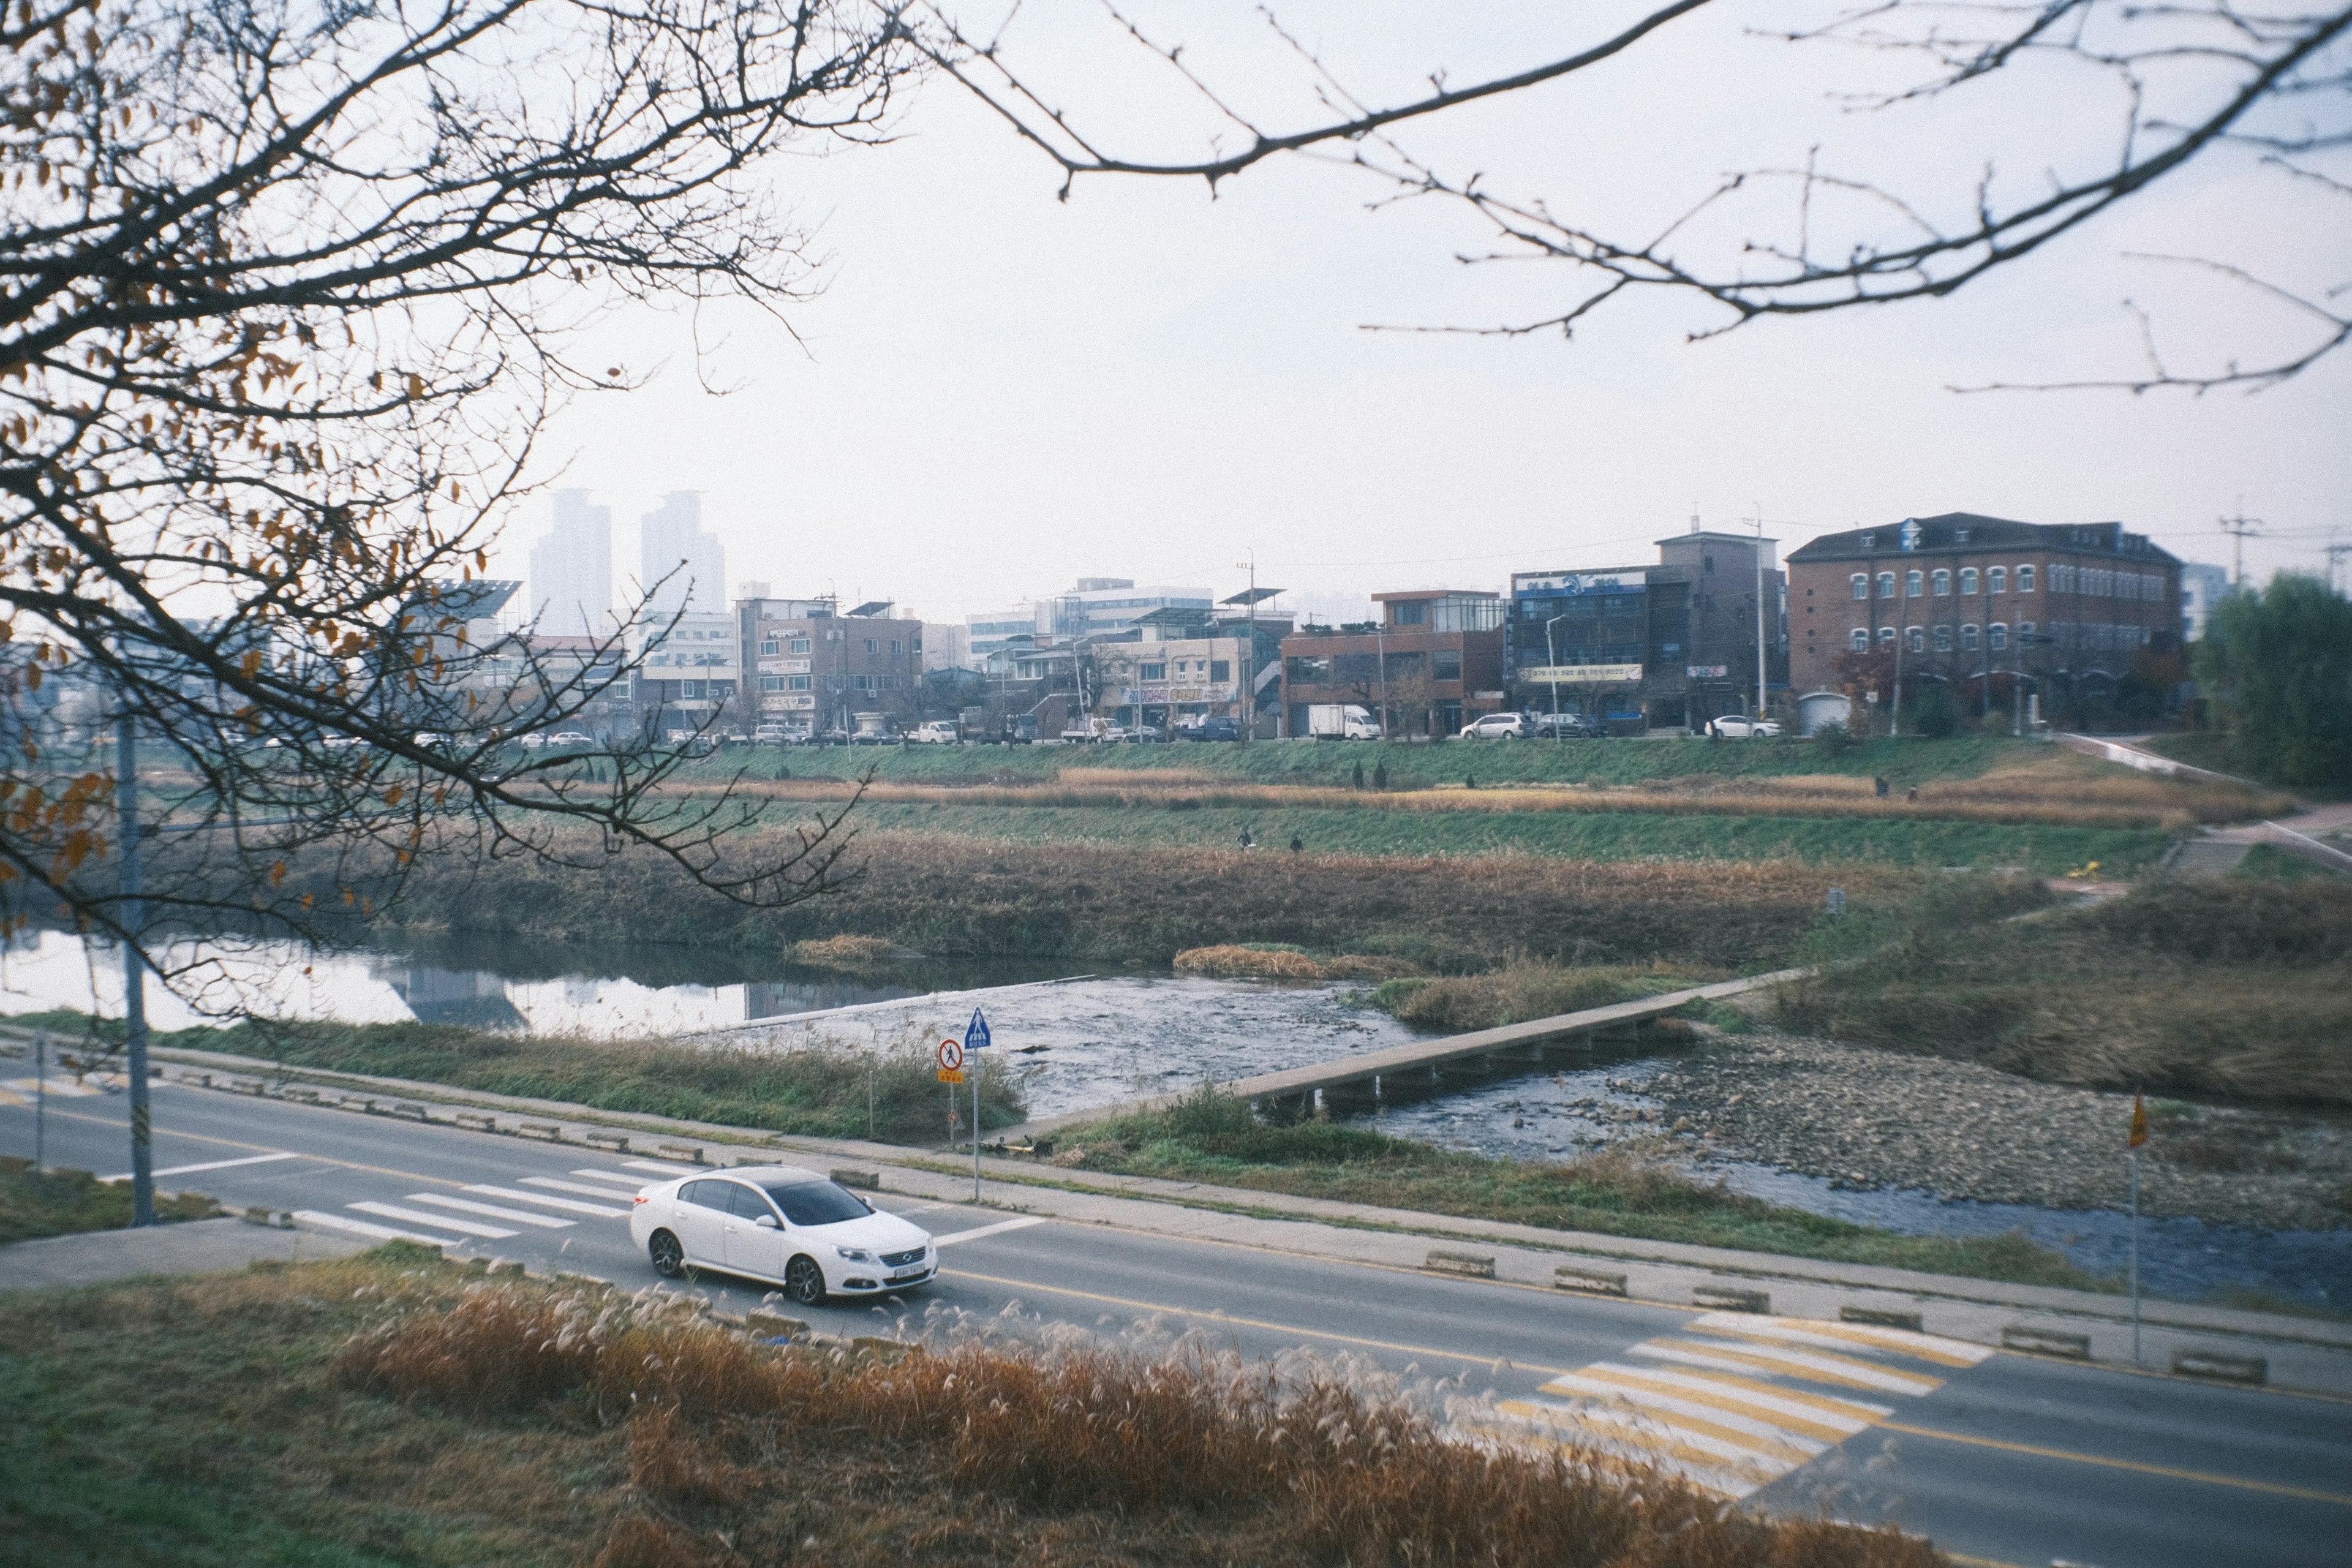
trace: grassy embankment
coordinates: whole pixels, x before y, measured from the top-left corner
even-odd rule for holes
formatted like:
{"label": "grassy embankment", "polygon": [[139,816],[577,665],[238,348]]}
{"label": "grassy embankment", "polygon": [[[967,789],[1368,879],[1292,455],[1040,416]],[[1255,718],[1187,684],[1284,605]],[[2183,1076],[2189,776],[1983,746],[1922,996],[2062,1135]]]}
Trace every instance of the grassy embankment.
{"label": "grassy embankment", "polygon": [[2341,878],[2280,882],[2233,878],[2151,884],[2120,899],[2023,923],[1899,932],[1882,951],[1782,988],[1776,1007],[1784,1026],[1901,1049],[1968,1058],[2030,1077],[2076,1085],[2332,1106],[2352,1105],[2352,886]]}
{"label": "grassy embankment", "polygon": [[1047,1348],[999,1338],[940,1339],[915,1352],[768,1346],[688,1307],[523,1280],[485,1285],[419,1250],[396,1245],[355,1259],[202,1279],[0,1296],[0,1502],[12,1559],[71,1568],[302,1563],[362,1568],[398,1563],[688,1568],[793,1562],[851,1568],[887,1563],[1103,1563],[1442,1568],[1934,1568],[1945,1560],[1924,1542],[1807,1517],[1775,1520],[1685,1490],[1667,1477],[1553,1451],[1487,1451],[1444,1438],[1419,1399],[1353,1364],[1249,1366],[1204,1344],[1157,1361],[1113,1348]]}
{"label": "grassy embankment", "polygon": [[[1568,858],[1794,858],[1921,866],[2016,866],[2052,875],[2094,860],[2125,871],[2153,861],[2186,826],[2276,813],[2289,803],[2252,790],[2137,774],[2044,744],[1995,740],[1877,741],[1829,758],[1810,742],[1666,741],[1462,743],[1435,747],[1320,745],[1297,742],[1223,746],[881,748],[860,752],[729,752],[698,765],[678,787],[711,787],[738,771],[786,808],[839,801],[867,769],[876,776],[860,816],[871,832],[948,834],[1021,843],[1087,841],[1137,846],[1236,845],[1244,828],[1275,852],[1298,836],[1310,854],[1466,856],[1499,852]],[[1387,769],[1387,789],[1353,788],[1357,768],[1369,782]],[[1872,779],[1884,776],[1891,794],[1878,798]]]}
{"label": "grassy embankment", "polygon": [[[293,1069],[404,1079],[488,1093],[565,1101],[605,1110],[639,1113],[809,1137],[865,1139],[919,1145],[945,1142],[947,1101],[930,1050],[913,1041],[876,1052],[814,1047],[785,1053],[733,1047],[501,1034],[428,1024],[246,1023],[157,1034],[155,1046],[257,1057]],[[1000,1056],[982,1058],[982,1115],[987,1127],[1013,1125],[1026,1117],[1019,1076]],[[60,1010],[12,1021],[119,1038],[121,1023]],[[957,1110],[969,1114],[969,1087],[957,1090]]]}
{"label": "grassy embankment", "polygon": [[1363,1128],[1312,1121],[1276,1127],[1257,1119],[1244,1100],[1210,1089],[1167,1110],[1111,1118],[1058,1133],[1055,1160],[1086,1169],[1202,1183],[1463,1217],[2077,1289],[2096,1289],[2099,1282],[2021,1234],[1969,1238],[1907,1236],[1781,1207],[1694,1180],[1634,1150],[1616,1149],[1563,1163],[1503,1160],[1444,1151]]}
{"label": "grassy embankment", "polygon": [[[2245,752],[2236,736],[2225,731],[2208,731],[2153,735],[2143,743],[2146,749],[2186,764],[2222,773],[2274,784],[2258,763]],[[2295,784],[2296,794],[2313,801],[2339,801],[2352,798],[2352,779],[2333,785]]]}
{"label": "grassy embankment", "polygon": [[[129,1227],[133,1215],[133,1197],[130,1182],[101,1183],[89,1172],[56,1168],[36,1173],[27,1158],[0,1157],[0,1244],[40,1237]],[[199,1194],[157,1194],[157,1219],[171,1222],[213,1217],[222,1212],[214,1199]]]}
{"label": "grassy embankment", "polygon": [[[382,919],[426,930],[497,932],[565,941],[677,942],[781,954],[790,943],[856,932],[939,955],[1053,955],[1092,963],[1166,964],[1181,950],[1223,942],[1284,942],[1321,953],[1393,956],[1434,972],[1485,970],[1519,952],[1573,963],[1684,962],[1727,969],[1771,968],[1807,928],[1832,884],[1861,903],[1900,901],[1928,879],[1892,866],[1816,867],[1795,862],[1587,861],[1500,856],[1474,858],[1332,857],[1082,844],[1016,846],[969,838],[874,837],[857,841],[864,873],[842,893],[778,911],[749,911],[698,890],[669,861],[638,852],[617,857],[593,875],[556,871],[516,858],[484,870],[465,860],[423,858],[401,904]],[[738,839],[740,853],[758,853],[759,841]]]}

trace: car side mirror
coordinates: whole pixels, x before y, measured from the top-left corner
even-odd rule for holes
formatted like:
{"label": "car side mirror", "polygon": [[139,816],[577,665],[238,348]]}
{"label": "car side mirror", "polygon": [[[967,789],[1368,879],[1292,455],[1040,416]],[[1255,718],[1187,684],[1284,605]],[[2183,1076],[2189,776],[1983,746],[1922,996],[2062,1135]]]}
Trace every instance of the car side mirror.
{"label": "car side mirror", "polygon": [[760,1215],[754,1220],[754,1226],[770,1229],[781,1229],[780,1223],[773,1215]]}

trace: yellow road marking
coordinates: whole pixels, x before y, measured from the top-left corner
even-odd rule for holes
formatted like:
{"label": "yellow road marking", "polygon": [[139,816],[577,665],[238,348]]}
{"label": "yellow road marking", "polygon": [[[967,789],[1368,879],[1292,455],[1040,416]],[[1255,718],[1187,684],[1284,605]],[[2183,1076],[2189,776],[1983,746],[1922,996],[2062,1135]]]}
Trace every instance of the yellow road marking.
{"label": "yellow road marking", "polygon": [[1893,1413],[1889,1407],[1805,1393],[1781,1385],[1745,1377],[1735,1373],[1694,1370],[1681,1375],[1733,1389],[1789,1401],[1849,1420],[1876,1421]]}
{"label": "yellow road marking", "polygon": [[[1662,1424],[1630,1421],[1612,1421],[1604,1431],[1598,1424],[1548,1422],[1555,1430],[1567,1430],[1580,1426],[1592,1444],[1630,1446],[1664,1454],[1685,1464],[1737,1476],[1745,1480],[1759,1483],[1778,1477],[1795,1466],[1792,1462],[1769,1463],[1766,1457],[1750,1450],[1739,1455],[1727,1455],[1698,1448],[1678,1440],[1674,1429]],[[1742,1474],[1750,1466],[1758,1467],[1757,1473]]]}
{"label": "yellow road marking", "polygon": [[1512,1366],[1540,1373],[1564,1375],[1574,1370],[1527,1362],[1511,1357],[1429,1347],[1336,1333],[1297,1325],[1236,1316],[1218,1310],[1187,1308],[970,1272],[960,1269],[942,1269],[940,1276],[967,1279],[1021,1290],[1055,1294],[1136,1310],[1191,1317],[1209,1321],[1270,1330],[1320,1340],[1491,1366],[1507,1360]]}
{"label": "yellow road marking", "polygon": [[[1956,1368],[1972,1367],[1998,1353],[1992,1347],[1970,1346],[1964,1342],[1946,1341],[1923,1333],[1838,1322],[1804,1321],[1784,1323],[1792,1332],[1785,1337],[1796,1341],[1806,1335],[1818,1335],[1881,1349]],[[1757,1338],[1783,1338],[1760,1327],[1752,1327],[1715,1321],[1704,1321],[1692,1326],[1712,1332],[1744,1332]],[[1958,1352],[1940,1348],[1947,1343],[1962,1347]]]}
{"label": "yellow road marking", "polygon": [[[1828,1383],[1875,1392],[1923,1395],[1942,1385],[1938,1379],[1913,1374],[1894,1373],[1866,1363],[1822,1352],[1799,1352],[1785,1350],[1779,1356],[1713,1344],[1695,1344],[1669,1340],[1648,1342],[1641,1350],[1655,1352],[1660,1345],[1671,1350],[1686,1348],[1711,1359],[1719,1359],[1755,1369],[1816,1382]],[[1880,1374],[1875,1378],[1856,1376],[1819,1366],[1820,1361]],[[1889,1379],[1925,1386],[1888,1388]]]}
{"label": "yellow road marking", "polygon": [[2137,1472],[2222,1487],[2352,1507],[2352,1495],[2343,1494],[2211,1473],[1920,1427],[1889,1420],[1879,1424],[1884,1429],[1959,1444]]}
{"label": "yellow road marking", "polygon": [[[1766,1437],[1689,1415],[1631,1404],[1643,1420],[1655,1426],[1709,1437],[1740,1448],[1751,1457],[1785,1460],[1792,1466],[1806,1462],[1816,1456],[1784,1440]],[[1554,1406],[1526,1400],[1499,1400],[1495,1406],[1527,1420],[1565,1429],[1583,1424],[1586,1412],[1573,1407]]]}
{"label": "yellow road marking", "polygon": [[[1607,1387],[1612,1386],[1684,1399],[1691,1403],[1774,1425],[1834,1445],[1853,1435],[1853,1429],[1811,1420],[1726,1394],[1713,1394],[1684,1384],[1589,1368],[1563,1376],[1580,1379]],[[1588,1390],[1547,1385],[1546,1392],[1574,1394],[1591,1397]]]}

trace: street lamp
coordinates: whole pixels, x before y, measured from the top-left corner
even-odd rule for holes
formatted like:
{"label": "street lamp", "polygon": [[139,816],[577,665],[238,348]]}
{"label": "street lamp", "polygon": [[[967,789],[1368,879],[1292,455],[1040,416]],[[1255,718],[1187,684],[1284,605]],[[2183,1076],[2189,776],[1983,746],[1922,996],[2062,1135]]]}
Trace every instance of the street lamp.
{"label": "street lamp", "polygon": [[1548,662],[1550,680],[1554,724],[1553,734],[1555,741],[1559,738],[1559,710],[1558,691],[1557,670],[1559,667],[1553,641],[1553,626],[1560,620],[1569,617],[1565,614],[1549,618],[1545,624]]}

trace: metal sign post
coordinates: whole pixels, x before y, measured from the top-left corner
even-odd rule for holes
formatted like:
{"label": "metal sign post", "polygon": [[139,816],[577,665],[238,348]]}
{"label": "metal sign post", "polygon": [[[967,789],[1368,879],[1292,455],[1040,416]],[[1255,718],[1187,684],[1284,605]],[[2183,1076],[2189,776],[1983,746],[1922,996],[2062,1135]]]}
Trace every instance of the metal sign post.
{"label": "metal sign post", "polygon": [[[975,1204],[981,1199],[981,1143],[980,1071],[976,1061],[971,1073],[972,1106],[972,1123],[971,1130]],[[991,1044],[992,1033],[981,1009],[977,1006],[966,1032],[964,1048],[968,1053],[984,1049]]]}
{"label": "metal sign post", "polygon": [[2138,1199],[2139,1188],[2138,1165],[2139,1149],[2148,1139],[2148,1123],[2143,1098],[2137,1090],[2127,1141],[2130,1192],[2130,1280],[2134,1365],[2139,1364],[2141,1359]]}
{"label": "metal sign post", "polygon": [[37,1174],[45,1170],[45,1132],[46,1081],[48,1037],[46,1030],[36,1030],[34,1040],[35,1066],[36,1151],[34,1170]]}

